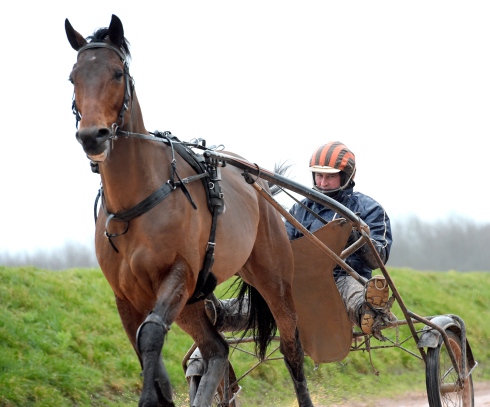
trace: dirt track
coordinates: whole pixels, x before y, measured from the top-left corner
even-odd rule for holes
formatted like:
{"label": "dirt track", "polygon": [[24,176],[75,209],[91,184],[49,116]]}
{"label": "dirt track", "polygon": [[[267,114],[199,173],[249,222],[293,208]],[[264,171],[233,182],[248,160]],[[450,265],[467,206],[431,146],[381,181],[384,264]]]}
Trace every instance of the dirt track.
{"label": "dirt track", "polygon": [[[387,399],[371,400],[367,403],[359,403],[346,401],[346,404],[337,404],[330,407],[385,407],[390,407],[394,406],[399,407],[428,407],[427,397],[425,393],[423,394],[413,394],[398,398],[392,399]],[[474,405],[480,407],[490,407],[490,383],[475,383],[474,398],[475,396]],[[325,406],[316,406],[319,407],[327,407]]]}

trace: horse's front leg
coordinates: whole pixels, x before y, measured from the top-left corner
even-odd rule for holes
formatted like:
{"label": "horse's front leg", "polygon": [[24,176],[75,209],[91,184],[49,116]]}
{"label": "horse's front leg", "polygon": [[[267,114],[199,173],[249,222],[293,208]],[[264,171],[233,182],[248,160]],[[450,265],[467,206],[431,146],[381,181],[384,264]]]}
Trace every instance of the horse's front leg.
{"label": "horse's front leg", "polygon": [[161,354],[165,337],[172,323],[184,307],[189,295],[190,287],[194,285],[189,266],[182,260],[177,262],[165,273],[159,285],[153,310],[149,314],[140,326],[136,335],[136,347],[139,354],[143,370],[143,387],[138,407],[173,407],[172,394],[172,389],[169,376],[164,365]]}
{"label": "horse's front leg", "polygon": [[205,365],[205,370],[203,375],[200,380],[199,385],[194,397],[190,402],[191,407],[206,407],[211,406],[218,387],[223,378],[226,366],[228,362],[228,353],[229,349],[228,345],[221,335],[216,330],[207,316],[205,312],[203,301],[198,303],[186,306],[176,321],[182,329],[194,339],[201,352]]}
{"label": "horse's front leg", "polygon": [[169,326],[158,313],[152,311],[141,325],[136,336],[136,342],[143,369],[143,389],[140,398],[139,407],[173,407],[172,394],[172,389],[170,379],[162,360],[161,353],[165,336],[169,330]]}
{"label": "horse's front leg", "polygon": [[[116,296],[116,303],[123,326],[138,357],[144,373],[144,381],[147,385],[143,392],[145,395],[143,405],[154,406],[173,406],[172,399],[172,390],[169,378],[161,357],[161,351],[165,334],[168,329],[165,330],[163,320],[157,314],[151,313],[145,320],[143,315],[134,308],[128,300],[124,300]],[[145,325],[145,335],[139,335]],[[145,362],[143,363],[142,353],[145,356]],[[145,365],[147,369],[143,369]]]}

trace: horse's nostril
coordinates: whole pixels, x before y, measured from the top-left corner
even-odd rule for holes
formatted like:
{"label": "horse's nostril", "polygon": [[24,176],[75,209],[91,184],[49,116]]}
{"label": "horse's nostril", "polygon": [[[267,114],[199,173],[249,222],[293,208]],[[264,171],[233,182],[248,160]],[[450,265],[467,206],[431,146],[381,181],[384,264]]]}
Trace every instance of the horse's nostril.
{"label": "horse's nostril", "polygon": [[111,130],[108,128],[102,128],[100,129],[99,129],[96,135],[96,139],[100,142],[106,141],[111,135]]}
{"label": "horse's nostril", "polygon": [[99,127],[93,127],[85,128],[80,130],[76,132],[76,137],[79,142],[83,145],[84,149],[92,149],[96,148],[103,143],[108,140],[111,136],[111,131],[109,128]]}

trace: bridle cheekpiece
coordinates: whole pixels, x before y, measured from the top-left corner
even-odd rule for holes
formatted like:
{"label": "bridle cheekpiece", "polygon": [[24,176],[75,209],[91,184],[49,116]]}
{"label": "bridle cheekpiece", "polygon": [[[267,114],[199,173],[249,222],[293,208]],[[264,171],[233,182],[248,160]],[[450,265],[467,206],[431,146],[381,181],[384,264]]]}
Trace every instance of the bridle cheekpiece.
{"label": "bridle cheekpiece", "polygon": [[[112,138],[116,138],[116,133],[118,128],[123,126],[124,122],[124,114],[129,108],[129,104],[132,99],[132,93],[134,86],[134,82],[129,73],[129,65],[125,54],[118,48],[104,42],[92,42],[86,44],[78,50],[77,58],[84,50],[99,48],[106,48],[115,52],[119,57],[123,65],[125,81],[125,94],[123,103],[120,111],[118,115],[118,122],[111,125]],[[76,127],[78,130],[78,124],[81,120],[81,116],[76,105],[75,98],[75,94],[73,94],[72,111],[76,118]]]}

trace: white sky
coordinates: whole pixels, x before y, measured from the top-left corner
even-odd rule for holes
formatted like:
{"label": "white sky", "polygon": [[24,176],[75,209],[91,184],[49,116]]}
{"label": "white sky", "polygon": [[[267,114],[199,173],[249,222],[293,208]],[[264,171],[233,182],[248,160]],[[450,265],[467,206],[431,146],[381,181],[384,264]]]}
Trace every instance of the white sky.
{"label": "white sky", "polygon": [[14,1],[1,14],[2,62],[0,164],[2,182],[0,252],[28,251],[61,246],[66,240],[91,243],[93,232],[93,205],[99,182],[75,137],[75,119],[71,112],[72,85],[66,80],[77,56],[67,41],[64,29],[65,17],[85,38],[97,28],[108,26],[112,13],[121,18],[134,57],[129,70],[135,80],[147,130],[170,130],[183,141],[198,137],[206,138],[208,145],[219,144],[270,170],[275,162],[288,159],[295,165],[290,178],[310,186],[307,162],[315,147],[331,140],[341,140],[355,152],[358,166],[357,189],[380,201],[394,221],[412,214],[428,221],[456,215],[480,222],[490,222],[487,195],[490,89],[490,2],[486,1],[260,1],[107,1],[61,2]]}

